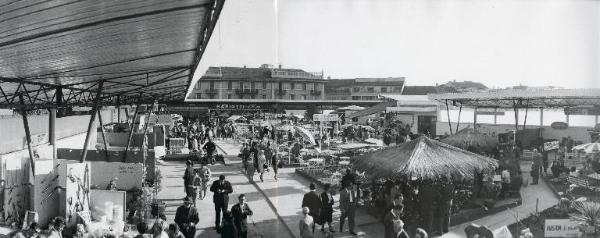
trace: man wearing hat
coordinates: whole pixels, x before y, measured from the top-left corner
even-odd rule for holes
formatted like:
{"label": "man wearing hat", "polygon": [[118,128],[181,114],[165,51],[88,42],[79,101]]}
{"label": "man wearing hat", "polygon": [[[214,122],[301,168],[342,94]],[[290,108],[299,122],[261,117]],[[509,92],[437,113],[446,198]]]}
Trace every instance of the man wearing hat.
{"label": "man wearing hat", "polygon": [[209,190],[214,193],[213,196],[213,201],[215,208],[216,217],[215,222],[215,229],[219,230],[221,217],[221,212],[225,213],[228,208],[228,203],[229,199],[228,194],[232,193],[233,191],[231,184],[225,180],[225,175],[220,175],[218,181],[214,181]]}
{"label": "man wearing hat", "polygon": [[174,221],[179,226],[180,230],[186,238],[194,238],[196,230],[196,225],[199,221],[199,217],[196,208],[192,206],[193,203],[191,198],[186,196],[183,200],[184,204],[177,208]]}

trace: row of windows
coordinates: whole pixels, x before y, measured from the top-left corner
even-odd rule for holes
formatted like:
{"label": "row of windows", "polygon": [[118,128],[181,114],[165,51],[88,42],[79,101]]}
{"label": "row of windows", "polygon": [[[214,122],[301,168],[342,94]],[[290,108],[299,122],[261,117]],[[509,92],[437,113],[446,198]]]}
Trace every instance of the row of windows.
{"label": "row of windows", "polygon": [[[290,94],[290,100],[297,100],[295,99],[301,100],[305,100],[309,99],[309,96],[307,95],[300,95]],[[249,99],[267,99],[267,95],[250,95]],[[227,94],[227,99],[243,99],[244,97],[237,96],[232,94]],[[214,94],[207,94],[209,99],[214,99],[216,98]],[[202,94],[200,93],[196,93],[196,98],[198,99],[202,99]],[[315,97],[314,99],[320,99],[316,97]]]}
{"label": "row of windows", "polygon": [[[375,87],[366,87],[366,89],[363,87],[353,87],[353,92],[365,92],[374,93],[376,92]],[[401,92],[403,88],[399,87],[392,87],[392,92]],[[383,93],[387,93],[389,88],[387,87],[380,87],[380,91],[379,92]]]}
{"label": "row of windows", "polygon": [[[268,89],[268,85],[267,82],[252,82],[248,83],[248,82],[227,81],[226,89],[242,88],[259,89]],[[280,88],[286,90],[314,90],[316,87],[315,83],[295,83],[281,83],[276,84],[274,83],[270,85],[276,89]],[[215,81],[209,81],[209,89],[215,89]],[[199,81],[195,88],[197,89],[201,88]],[[222,87],[225,86],[224,83],[223,83]]]}

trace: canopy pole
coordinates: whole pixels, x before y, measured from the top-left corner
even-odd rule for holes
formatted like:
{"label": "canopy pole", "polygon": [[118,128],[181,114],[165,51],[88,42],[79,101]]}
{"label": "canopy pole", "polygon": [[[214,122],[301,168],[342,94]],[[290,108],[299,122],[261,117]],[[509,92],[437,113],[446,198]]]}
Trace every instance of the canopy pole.
{"label": "canopy pole", "polygon": [[498,124],[497,123],[497,114],[498,108],[494,108],[494,125]]}
{"label": "canopy pole", "polygon": [[458,133],[460,123],[460,119],[462,110],[462,102],[459,108],[459,111],[457,123],[456,128],[456,133]]}
{"label": "canopy pole", "polygon": [[[142,138],[142,142],[141,147],[144,148],[146,141],[146,139],[147,135],[146,135],[148,127],[150,121],[150,117],[155,104],[155,101],[153,101],[147,115],[148,115],[145,121],[145,123]],[[146,172],[147,174],[146,167],[146,157],[147,156],[143,155],[143,174],[144,180],[146,177]]]}
{"label": "canopy pole", "polygon": [[29,159],[31,168],[32,176],[35,177],[35,171],[34,156],[31,144],[31,135],[27,117],[26,113],[26,109],[24,100],[23,95],[24,94],[20,93],[19,98],[21,106],[21,110],[20,110],[22,117],[25,132],[29,156]]}
{"label": "canopy pole", "polygon": [[564,113],[566,114],[566,121],[568,125],[570,122],[570,115],[568,113]]}
{"label": "canopy pole", "polygon": [[516,102],[513,99],[513,105],[515,121],[515,135],[516,137],[516,133],[518,130],[518,110]]}
{"label": "canopy pole", "polygon": [[448,122],[450,135],[454,134],[453,133],[451,123],[449,110],[448,101],[446,98],[445,102],[447,114],[447,118]]}
{"label": "canopy pole", "polygon": [[53,155],[53,159],[57,159],[56,134],[56,129],[55,125],[56,119],[56,114],[57,110],[56,108],[52,108],[48,110],[49,112],[49,142],[52,147]]}
{"label": "canopy pole", "polygon": [[108,144],[109,144],[105,135],[105,130],[104,125],[102,119],[101,113],[102,112],[98,111],[98,118],[101,130],[101,132],[103,140],[105,156],[105,158],[107,162],[109,161]]}
{"label": "canopy pole", "polygon": [[539,126],[542,127],[543,127],[543,123],[544,113],[543,115],[544,111],[544,108],[540,108],[540,121]]}
{"label": "canopy pole", "polygon": [[528,99],[526,103],[525,114],[524,122],[523,126],[523,130],[527,129],[526,128],[526,124],[528,115],[529,99]]}
{"label": "canopy pole", "polygon": [[477,121],[477,109],[479,108],[475,107],[474,110],[473,126],[474,131],[476,131]]}
{"label": "canopy pole", "polygon": [[125,111],[126,121],[125,122],[129,124],[128,120],[130,119],[128,119],[129,115],[129,109],[127,105],[124,109]]}
{"label": "canopy pole", "polygon": [[598,124],[599,122],[599,115],[595,115],[595,124]]}
{"label": "canopy pole", "polygon": [[125,162],[127,157],[127,153],[129,149],[133,134],[134,130],[133,126],[134,126],[135,121],[141,105],[141,94],[140,97],[136,106],[136,109],[135,109],[133,118],[131,123],[130,130],[128,138],[128,142],[127,142],[123,157],[122,162]]}
{"label": "canopy pole", "polygon": [[90,118],[86,135],[85,140],[82,157],[81,156],[80,163],[86,162],[85,161],[88,150],[88,146],[90,142],[90,135],[93,129],[93,125],[96,118],[97,112],[98,114],[99,103],[101,95],[103,83],[105,81],[100,81],[98,85],[98,87],[94,104]]}

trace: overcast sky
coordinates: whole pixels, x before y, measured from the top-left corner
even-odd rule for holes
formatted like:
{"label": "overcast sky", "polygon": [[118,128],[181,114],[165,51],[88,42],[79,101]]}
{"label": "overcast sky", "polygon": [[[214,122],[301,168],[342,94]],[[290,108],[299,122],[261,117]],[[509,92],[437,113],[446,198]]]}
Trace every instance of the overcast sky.
{"label": "overcast sky", "polygon": [[326,76],[335,78],[376,77],[407,77],[407,85],[433,85],[451,80],[465,80],[478,81],[492,87],[502,87],[518,85],[543,86],[551,85],[569,88],[600,87],[600,1],[584,0],[363,0],[227,0],[217,26],[198,70],[202,74],[208,66],[241,66],[256,67],[264,63],[313,71],[324,71]]}

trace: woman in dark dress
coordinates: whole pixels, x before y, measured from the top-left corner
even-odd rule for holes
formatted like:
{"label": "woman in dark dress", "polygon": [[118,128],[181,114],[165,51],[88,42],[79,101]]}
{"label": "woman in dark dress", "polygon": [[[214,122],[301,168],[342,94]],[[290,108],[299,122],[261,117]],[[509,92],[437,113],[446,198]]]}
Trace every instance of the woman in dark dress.
{"label": "woman in dark dress", "polygon": [[331,185],[327,183],[327,184],[324,185],[324,190],[320,195],[322,207],[321,210],[321,217],[320,221],[322,222],[322,232],[325,232],[325,223],[327,223],[329,227],[330,232],[334,234],[335,231],[332,226],[332,218],[334,201],[333,196],[330,190]]}
{"label": "woman in dark dress", "polygon": [[238,234],[237,229],[234,223],[232,213],[228,211],[224,213],[223,217],[223,221],[221,231],[221,238],[237,238]]}

